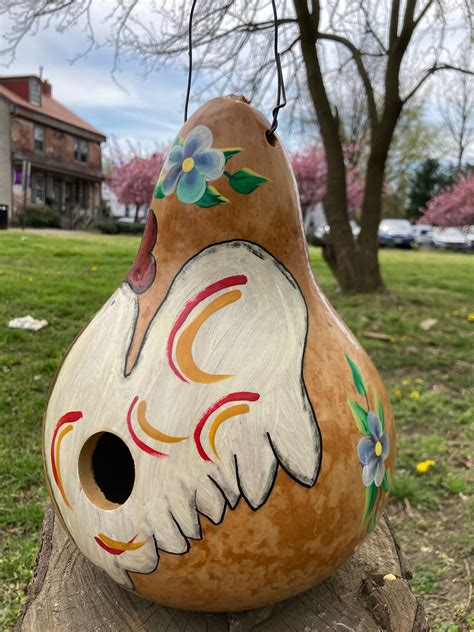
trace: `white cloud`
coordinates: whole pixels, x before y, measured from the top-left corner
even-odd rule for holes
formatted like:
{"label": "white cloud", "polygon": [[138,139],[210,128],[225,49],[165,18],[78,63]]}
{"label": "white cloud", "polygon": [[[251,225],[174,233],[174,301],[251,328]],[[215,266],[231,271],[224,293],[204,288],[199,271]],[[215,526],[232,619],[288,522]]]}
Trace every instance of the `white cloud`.
{"label": "white cloud", "polygon": [[15,61],[3,70],[2,74],[37,74],[42,65],[43,76],[53,84],[53,96],[66,106],[110,136],[129,139],[135,144],[139,143],[144,147],[154,148],[157,144],[167,143],[174,137],[182,123],[186,77],[184,72],[168,69],[145,76],[138,62],[121,63],[122,69],[115,81],[112,76],[113,58],[111,51],[107,49],[96,50],[72,63],[68,61],[79,51],[84,50],[84,35],[80,29],[61,34],[50,29],[39,31],[36,36],[29,36],[19,45]]}

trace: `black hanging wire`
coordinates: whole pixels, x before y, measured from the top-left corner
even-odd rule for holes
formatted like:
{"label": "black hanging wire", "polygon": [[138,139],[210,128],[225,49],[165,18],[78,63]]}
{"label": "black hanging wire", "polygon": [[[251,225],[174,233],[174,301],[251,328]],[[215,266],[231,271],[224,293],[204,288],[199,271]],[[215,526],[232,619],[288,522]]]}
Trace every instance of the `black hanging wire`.
{"label": "black hanging wire", "polygon": [[277,103],[272,112],[273,118],[270,129],[266,133],[267,141],[272,142],[274,134],[278,126],[278,116],[280,109],[286,106],[287,102],[280,55],[278,48],[278,18],[276,5],[276,1],[272,0],[272,6],[274,18],[274,48],[275,62],[277,69]]}
{"label": "black hanging wire", "polygon": [[[276,4],[276,0],[272,0],[272,5],[274,20],[274,50],[275,62],[277,69],[277,103],[272,112],[273,120],[270,128],[266,133],[267,140],[272,143],[274,134],[278,126],[278,116],[280,109],[286,106],[287,102],[280,55],[278,48],[278,17]],[[193,0],[189,17],[188,32],[188,56],[189,60],[187,88],[185,101],[184,122],[188,121],[187,120],[192,78],[193,61],[192,56],[192,27],[195,8],[197,0]]]}
{"label": "black hanging wire", "polygon": [[193,63],[192,56],[192,26],[194,13],[197,0],[193,0],[192,4],[189,18],[188,33],[188,59],[189,57],[188,76],[187,89],[185,103],[184,118],[184,122],[186,122],[188,117],[188,111],[190,95],[191,88],[192,74],[192,67]]}

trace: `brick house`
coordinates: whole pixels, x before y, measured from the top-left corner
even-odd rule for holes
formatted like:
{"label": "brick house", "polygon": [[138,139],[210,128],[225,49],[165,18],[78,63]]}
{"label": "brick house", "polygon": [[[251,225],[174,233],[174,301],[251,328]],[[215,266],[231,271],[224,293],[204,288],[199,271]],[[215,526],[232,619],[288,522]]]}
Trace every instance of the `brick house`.
{"label": "brick house", "polygon": [[0,77],[0,204],[8,204],[10,211],[10,219],[17,217],[23,206],[24,196],[23,175],[27,176],[26,205],[43,208],[50,207],[59,213],[62,227],[88,224],[96,215],[101,203],[101,184],[103,180],[101,145],[106,139],[104,134],[53,98],[51,84],[37,75]]}

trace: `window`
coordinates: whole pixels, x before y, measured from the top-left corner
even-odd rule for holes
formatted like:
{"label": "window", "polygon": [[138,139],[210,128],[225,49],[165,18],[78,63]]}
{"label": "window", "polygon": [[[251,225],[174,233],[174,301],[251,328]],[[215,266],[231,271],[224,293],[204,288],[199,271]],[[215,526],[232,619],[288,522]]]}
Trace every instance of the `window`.
{"label": "window", "polygon": [[88,142],[77,138],[74,138],[74,160],[79,161],[77,162],[87,163],[88,159]]}
{"label": "window", "polygon": [[44,150],[44,133],[45,135],[44,127],[36,125],[35,124],[34,131],[34,149],[38,151],[43,152]]}
{"label": "window", "polygon": [[46,195],[46,179],[44,174],[40,173],[36,173],[34,176],[34,183],[32,193],[32,202],[36,204],[42,205],[45,203]]}
{"label": "window", "polygon": [[41,84],[38,80],[34,79],[30,79],[29,84],[29,97],[30,103],[37,106],[41,106]]}

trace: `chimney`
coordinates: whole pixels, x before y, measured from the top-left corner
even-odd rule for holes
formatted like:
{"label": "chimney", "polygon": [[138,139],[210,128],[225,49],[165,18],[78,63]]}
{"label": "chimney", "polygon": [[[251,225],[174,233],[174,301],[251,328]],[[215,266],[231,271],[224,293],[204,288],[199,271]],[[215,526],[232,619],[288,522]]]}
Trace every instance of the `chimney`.
{"label": "chimney", "polygon": [[43,87],[42,91],[44,96],[52,97],[52,86],[48,80],[44,80],[43,83]]}

